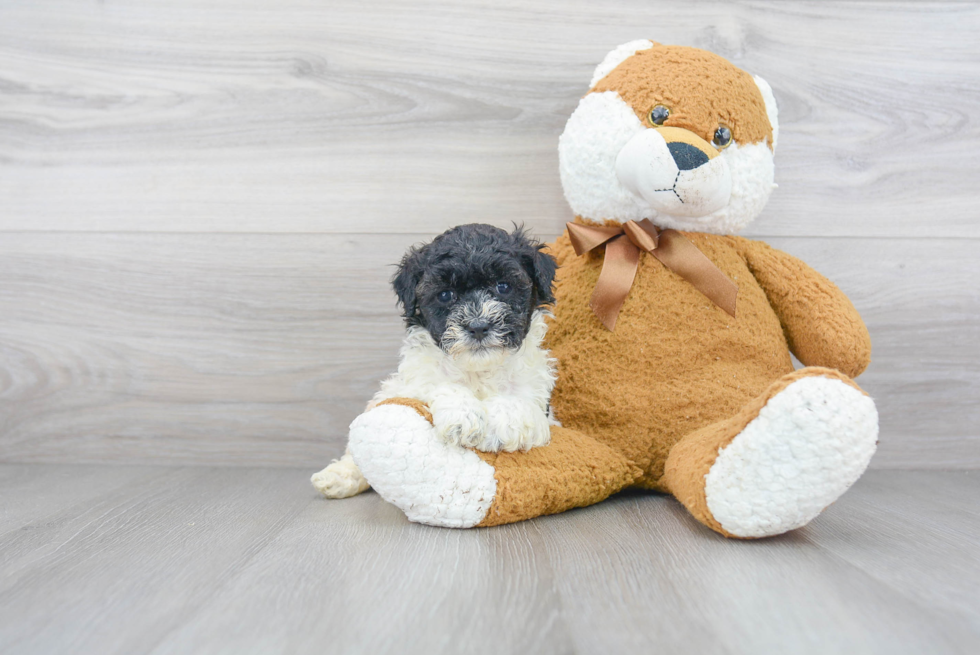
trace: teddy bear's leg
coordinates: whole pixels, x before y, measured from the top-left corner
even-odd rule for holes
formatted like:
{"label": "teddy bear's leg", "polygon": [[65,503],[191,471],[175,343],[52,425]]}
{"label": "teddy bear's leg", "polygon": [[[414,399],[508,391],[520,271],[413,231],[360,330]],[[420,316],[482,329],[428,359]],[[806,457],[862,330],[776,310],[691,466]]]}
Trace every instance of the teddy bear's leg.
{"label": "teddy bear's leg", "polygon": [[643,473],[621,455],[581,433],[553,426],[551,444],[522,453],[484,453],[446,443],[438,437],[431,423],[431,415],[422,403],[409,399],[392,399],[361,415],[351,425],[349,440],[352,456],[370,484],[384,499],[400,508],[411,521],[444,527],[481,527],[509,523],[599,502],[634,481]]}
{"label": "teddy bear's leg", "polygon": [[877,414],[873,401],[853,381],[835,370],[809,367],[784,376],[746,406],[734,417],[705,427],[681,439],[670,451],[662,482],[700,522],[728,537],[755,538],[780,534],[805,525],[842,494],[861,476],[875,451],[878,431]]}

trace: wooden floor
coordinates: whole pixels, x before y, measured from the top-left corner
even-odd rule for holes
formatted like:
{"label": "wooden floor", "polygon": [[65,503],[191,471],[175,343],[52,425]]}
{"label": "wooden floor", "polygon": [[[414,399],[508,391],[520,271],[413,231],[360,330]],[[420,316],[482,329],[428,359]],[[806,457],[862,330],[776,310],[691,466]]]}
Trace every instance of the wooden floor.
{"label": "wooden floor", "polygon": [[[980,653],[980,472],[942,473],[943,468],[980,469],[980,232],[976,181],[980,176],[980,2],[724,0],[455,2],[451,0],[173,0],[166,2],[0,1],[0,655],[28,653],[495,653]],[[496,529],[459,532],[415,526],[373,493],[333,503],[316,497],[308,476],[343,451],[348,425],[394,367],[403,331],[388,280],[405,248],[463,222],[524,223],[543,239],[555,237],[572,217],[559,183],[557,141],[605,52],[637,37],[706,48],[769,80],[781,109],[776,194],[747,233],[805,260],[845,290],[870,327],[875,360],[859,381],[879,405],[882,438],[873,466],[857,487],[806,529],[764,542],[729,542],[700,527],[669,497],[628,493],[595,507]]]}
{"label": "wooden floor", "polygon": [[42,653],[490,653],[975,653],[980,633],[980,472],[872,471],[810,526],[779,538],[752,542],[727,541],[700,527],[670,497],[625,493],[597,506],[515,525],[481,530],[455,531],[409,524],[400,512],[372,492],[342,502],[319,499],[307,481],[310,471],[294,469],[35,465],[0,465],[0,653]]}

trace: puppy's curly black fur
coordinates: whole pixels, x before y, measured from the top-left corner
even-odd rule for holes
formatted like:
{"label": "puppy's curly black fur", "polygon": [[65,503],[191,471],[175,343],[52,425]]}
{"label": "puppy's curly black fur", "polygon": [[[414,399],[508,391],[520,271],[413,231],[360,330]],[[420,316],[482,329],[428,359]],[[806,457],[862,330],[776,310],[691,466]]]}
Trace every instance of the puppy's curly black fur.
{"label": "puppy's curly black fur", "polygon": [[519,347],[527,334],[535,309],[554,303],[553,284],[557,266],[553,258],[542,251],[543,245],[528,235],[524,228],[517,225],[512,233],[487,224],[470,224],[452,228],[429,243],[413,247],[403,258],[392,281],[407,325],[424,327],[440,347],[450,353],[455,346],[473,350],[500,347],[513,349]]}

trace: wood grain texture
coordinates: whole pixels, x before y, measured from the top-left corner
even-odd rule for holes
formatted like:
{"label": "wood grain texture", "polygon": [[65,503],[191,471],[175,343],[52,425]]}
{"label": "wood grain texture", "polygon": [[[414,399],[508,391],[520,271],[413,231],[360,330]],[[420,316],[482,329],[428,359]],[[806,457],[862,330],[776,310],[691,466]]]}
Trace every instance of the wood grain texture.
{"label": "wood grain texture", "polygon": [[[556,653],[690,652],[707,653],[973,653],[980,629],[979,573],[974,565],[980,533],[979,474],[874,470],[807,527],[784,536],[755,542],[726,540],[697,524],[673,499],[657,494],[622,494],[591,508],[490,529],[455,531],[410,524],[399,511],[371,492],[342,502],[317,498],[302,470],[102,467],[100,473],[116,484],[57,513],[21,517],[15,529],[0,535],[0,649],[21,654],[248,653]],[[51,488],[71,493],[60,472],[45,465],[0,465],[0,480],[33,476],[55,480]],[[32,489],[4,488],[0,508],[31,500]]]}
{"label": "wood grain texture", "polygon": [[[184,621],[246,562],[262,549],[309,502],[308,481],[292,470],[212,469],[197,467],[186,469],[158,469],[96,497],[7,533],[0,543],[0,651],[14,653],[77,652],[144,653]],[[26,497],[4,495],[4,504]],[[71,493],[71,485],[61,483],[62,492]]]}
{"label": "wood grain texture", "polygon": [[[715,537],[705,540],[705,530],[679,504],[668,499],[639,494],[616,497],[612,508],[600,504],[581,511],[581,518],[539,522],[559,584],[559,592],[572,636],[583,652],[608,652],[609,643],[617,643],[616,652],[702,652],[706,653],[833,652],[875,653],[928,651],[955,652],[970,641],[970,632],[976,630],[976,602],[967,614],[951,613],[944,607],[931,605],[912,589],[898,595],[889,585],[825,549],[811,534],[813,526],[768,540],[741,542]],[[840,515],[847,516],[850,497],[873,485],[877,471],[815,521],[814,525],[838,525]],[[618,598],[614,612],[594,612],[597,599]],[[855,538],[850,545],[872,559],[871,546]],[[962,580],[954,584],[955,593],[967,592],[972,585]],[[794,606],[788,587],[803,600],[805,606]],[[909,548],[925,560],[926,546]],[[933,582],[939,596],[951,590]],[[878,521],[868,521],[868,531],[873,535]],[[972,556],[967,545],[960,559]],[[583,568],[582,561],[603,563]],[[923,569],[933,568],[931,556]],[[955,577],[953,564],[947,577]]]}
{"label": "wood grain texture", "polygon": [[74,506],[92,501],[118,488],[139,480],[151,480],[155,471],[149,467],[129,467],[121,468],[110,465],[79,467],[69,464],[40,466],[0,466],[0,536],[29,523],[42,521]]}
{"label": "wood grain texture", "polygon": [[782,109],[777,179],[781,187],[750,234],[793,236],[980,236],[974,180],[980,175],[977,114],[980,8],[975,2],[561,2],[420,2],[407,0],[246,2],[90,3],[56,0],[43,3],[7,2],[0,6],[0,230],[436,233],[459,221],[526,222],[541,233],[554,233],[568,217],[557,175],[556,140],[602,55],[619,43],[643,37],[707,48],[770,80]]}
{"label": "wood grain texture", "polygon": [[[949,472],[937,473],[903,472],[902,476],[894,477],[872,473],[871,484],[860,486],[860,492],[847,499],[846,511],[838,513],[836,521],[815,522],[809,531],[810,541],[840,557],[876,580],[901,591],[904,595],[917,598],[922,605],[970,619],[973,628],[980,628],[980,618],[976,615],[980,604],[976,591],[980,586],[980,568],[976,564],[980,551],[976,532],[970,528],[980,516],[980,477],[970,472]],[[944,564],[940,570],[912,553],[929,552],[929,557],[943,560]]]}
{"label": "wood grain texture", "polygon": [[[348,423],[360,412],[382,378],[394,370],[402,330],[387,279],[405,246],[424,235],[119,235],[7,234],[0,245],[0,461],[171,463],[320,466],[341,453]],[[972,468],[980,465],[980,307],[980,264],[974,240],[885,240],[787,238],[770,240],[825,273],[850,295],[869,325],[874,345],[873,364],[859,382],[876,398],[881,416],[881,444],[873,466],[899,468]]]}
{"label": "wood grain texture", "polygon": [[874,340],[874,364],[860,381],[880,404],[883,440],[873,466],[969,468],[980,465],[980,307],[975,183],[980,170],[978,44],[980,4],[973,2],[607,2],[357,2],[261,1],[91,4],[57,0],[0,3],[0,461],[319,465],[340,452],[348,424],[393,365],[401,333],[386,282],[404,247],[460,222],[525,223],[547,238],[569,218],[557,175],[556,137],[605,51],[638,35],[708,48],[769,79],[782,107],[776,195],[749,235],[763,235],[838,281],[866,317]]}

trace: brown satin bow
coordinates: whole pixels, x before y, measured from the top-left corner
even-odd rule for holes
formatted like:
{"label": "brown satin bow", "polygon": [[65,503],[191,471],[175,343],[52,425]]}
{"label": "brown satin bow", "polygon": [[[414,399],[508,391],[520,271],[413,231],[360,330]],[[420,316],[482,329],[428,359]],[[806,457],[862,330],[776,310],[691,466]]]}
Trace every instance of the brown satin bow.
{"label": "brown satin bow", "polygon": [[683,278],[734,318],[738,287],[692,243],[678,231],[671,229],[660,230],[648,218],[637,222],[631,220],[617,227],[610,227],[567,223],[568,233],[575,252],[580,256],[604,244],[606,248],[604,262],[589,305],[603,324],[613,332],[621,308],[625,301],[636,274],[641,249],[651,254],[669,269]]}

